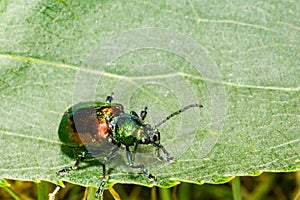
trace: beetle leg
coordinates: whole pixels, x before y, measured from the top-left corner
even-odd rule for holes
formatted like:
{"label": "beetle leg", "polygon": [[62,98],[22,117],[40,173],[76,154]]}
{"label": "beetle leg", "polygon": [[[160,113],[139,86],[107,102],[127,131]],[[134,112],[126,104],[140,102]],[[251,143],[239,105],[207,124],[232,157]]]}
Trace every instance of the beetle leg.
{"label": "beetle leg", "polygon": [[133,155],[129,148],[129,146],[126,146],[126,155],[128,163],[129,166],[133,165]]}
{"label": "beetle leg", "polygon": [[144,110],[141,111],[140,116],[138,116],[138,114],[134,111],[130,111],[130,115],[136,116],[136,117],[140,118],[141,122],[142,120],[143,122],[146,117],[147,113],[147,107],[145,107]]}
{"label": "beetle leg", "polygon": [[99,195],[102,196],[103,194],[104,188],[108,180],[109,176],[106,170],[106,167],[104,163],[103,166],[103,174],[104,178],[102,180],[102,182],[101,182],[99,187],[95,195],[95,196],[97,199]]}
{"label": "beetle leg", "polygon": [[[156,155],[158,159],[163,161],[172,162],[174,159],[174,157],[170,157],[170,153],[162,146],[164,145],[158,144],[154,144],[154,145],[156,148]],[[164,157],[160,155],[160,148],[166,156],[166,158],[164,158]]]}
{"label": "beetle leg", "polygon": [[[131,155],[127,155],[127,159],[128,161],[128,156],[129,156],[132,163],[134,162],[135,158],[135,154],[137,150],[138,146],[138,143],[135,143],[134,145],[133,152],[129,151],[129,154],[131,154]],[[127,149],[129,150],[129,148]]]}
{"label": "beetle leg", "polygon": [[119,149],[119,144],[118,146],[114,148],[111,152],[108,153],[108,155],[104,157],[104,160],[102,164],[103,170],[103,178],[97,191],[95,195],[95,196],[97,199],[99,195],[102,196],[103,194],[104,188],[107,182],[109,177],[109,173],[106,170],[106,165],[109,160],[116,156]]}
{"label": "beetle leg", "polygon": [[[142,171],[148,178],[152,180],[156,180],[156,177],[150,173],[149,172],[147,168],[143,165],[142,164],[140,165],[134,165],[133,162],[133,155],[131,151],[129,150],[129,146],[126,146],[126,153],[128,164],[131,168],[137,168],[142,169]],[[137,145],[136,146],[137,148]]]}
{"label": "beetle leg", "polygon": [[118,146],[111,150],[104,158],[103,164],[105,165],[109,160],[116,156],[118,151],[119,151],[119,146],[120,148],[119,144]]}
{"label": "beetle leg", "polygon": [[57,174],[61,176],[66,174],[70,171],[73,171],[77,169],[80,164],[84,159],[86,152],[83,152],[79,155],[78,155],[77,159],[74,165],[70,167],[66,168],[63,169],[57,172]]}
{"label": "beetle leg", "polygon": [[132,168],[137,168],[142,169],[143,174],[144,174],[151,180],[157,180],[155,176],[150,173],[146,167],[142,164],[138,165],[133,165],[133,164],[129,166]]}
{"label": "beetle leg", "polygon": [[108,103],[111,103],[113,99],[113,91],[110,96],[109,94],[106,98],[106,102]]}
{"label": "beetle leg", "polygon": [[136,143],[135,142],[134,147],[133,153],[135,153],[137,149],[138,145],[138,143]]}
{"label": "beetle leg", "polygon": [[145,107],[144,110],[141,111],[140,117],[142,121],[144,121],[147,115],[147,109],[149,108]]}

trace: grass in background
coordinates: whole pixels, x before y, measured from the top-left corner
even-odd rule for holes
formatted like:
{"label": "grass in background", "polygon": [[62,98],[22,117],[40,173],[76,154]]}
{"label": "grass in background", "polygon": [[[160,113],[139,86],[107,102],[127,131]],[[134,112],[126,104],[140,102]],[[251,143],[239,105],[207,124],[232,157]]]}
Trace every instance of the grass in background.
{"label": "grass in background", "polygon": [[[240,177],[240,183],[238,178],[236,180],[240,185],[240,189],[235,190],[241,192],[235,192],[235,198],[234,195],[235,187],[231,187],[234,181],[220,185],[214,185],[208,184],[200,185],[184,183],[168,189],[158,188],[157,187],[149,188],[136,185],[124,184],[116,184],[112,189],[104,191],[104,199],[109,200],[116,199],[118,196],[122,199],[127,200],[143,200],[147,199],[152,200],[157,200],[161,199],[166,200],[205,199],[216,200],[220,199],[224,200],[239,199],[239,193],[244,200],[269,200],[277,200],[300,200],[300,172],[296,172],[294,173],[265,173],[257,177]],[[0,188],[0,199],[11,200],[17,199],[28,200],[36,199],[41,200],[48,199],[48,194],[52,192],[56,186],[50,183],[45,182],[37,183],[21,181],[6,180],[10,187],[4,187]],[[56,200],[67,199],[77,200],[90,199],[88,189],[77,185],[66,183],[66,187],[61,189],[56,196]],[[93,195],[95,190],[91,188]]]}

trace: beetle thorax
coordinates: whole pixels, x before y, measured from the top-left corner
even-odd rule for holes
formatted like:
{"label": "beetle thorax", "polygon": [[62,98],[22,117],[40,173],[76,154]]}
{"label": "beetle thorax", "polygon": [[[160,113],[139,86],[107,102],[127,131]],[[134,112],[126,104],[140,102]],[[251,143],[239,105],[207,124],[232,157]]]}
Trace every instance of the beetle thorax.
{"label": "beetle thorax", "polygon": [[113,120],[113,129],[112,134],[113,140],[124,145],[128,146],[132,146],[136,143],[139,143],[140,140],[145,137],[144,125],[140,120],[140,119],[136,117],[129,114],[121,114]]}

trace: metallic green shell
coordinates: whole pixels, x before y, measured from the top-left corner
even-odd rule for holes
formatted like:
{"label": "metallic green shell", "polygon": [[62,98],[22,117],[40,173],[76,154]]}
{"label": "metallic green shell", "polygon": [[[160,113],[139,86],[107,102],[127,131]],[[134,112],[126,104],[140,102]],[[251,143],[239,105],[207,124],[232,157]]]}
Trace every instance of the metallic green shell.
{"label": "metallic green shell", "polygon": [[113,136],[114,140],[126,146],[132,146],[139,140],[144,136],[144,125],[140,120],[140,119],[135,116],[128,114],[123,114],[119,116],[114,120],[114,131]]}

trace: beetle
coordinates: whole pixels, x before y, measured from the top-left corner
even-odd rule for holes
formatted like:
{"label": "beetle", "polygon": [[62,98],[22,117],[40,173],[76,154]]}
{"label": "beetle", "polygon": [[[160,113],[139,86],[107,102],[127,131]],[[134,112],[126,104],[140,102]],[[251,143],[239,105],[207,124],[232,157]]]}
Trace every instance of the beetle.
{"label": "beetle", "polygon": [[[138,168],[151,180],[156,180],[156,177],[150,173],[143,163],[138,165],[134,164],[134,155],[139,145],[154,145],[156,156],[160,161],[172,162],[174,159],[160,142],[161,140],[160,132],[157,128],[174,116],[179,114],[190,108],[195,107],[200,108],[204,106],[200,104],[191,104],[171,114],[154,126],[151,125],[144,122],[147,115],[147,106],[142,110],[139,116],[135,111],[131,111],[129,114],[124,112],[123,105],[116,103],[112,103],[113,98],[113,94],[106,96],[106,102],[101,102],[97,101],[93,102],[84,102],[76,104],[68,109],[63,115],[58,130],[58,135],[61,142],[65,145],[80,152],[74,165],[63,169],[56,173],[61,176],[71,171],[76,170],[82,161],[87,157],[96,157],[95,155],[100,152],[103,147],[103,144],[113,144],[113,148],[109,152],[102,160],[103,175],[103,179],[96,193],[96,198],[103,193],[104,188],[108,179],[109,175],[106,169],[106,165],[111,159],[115,157],[118,151],[121,147],[125,147],[128,166],[132,168]],[[129,147],[134,147],[132,152]],[[162,150],[164,156],[160,155]]]}

